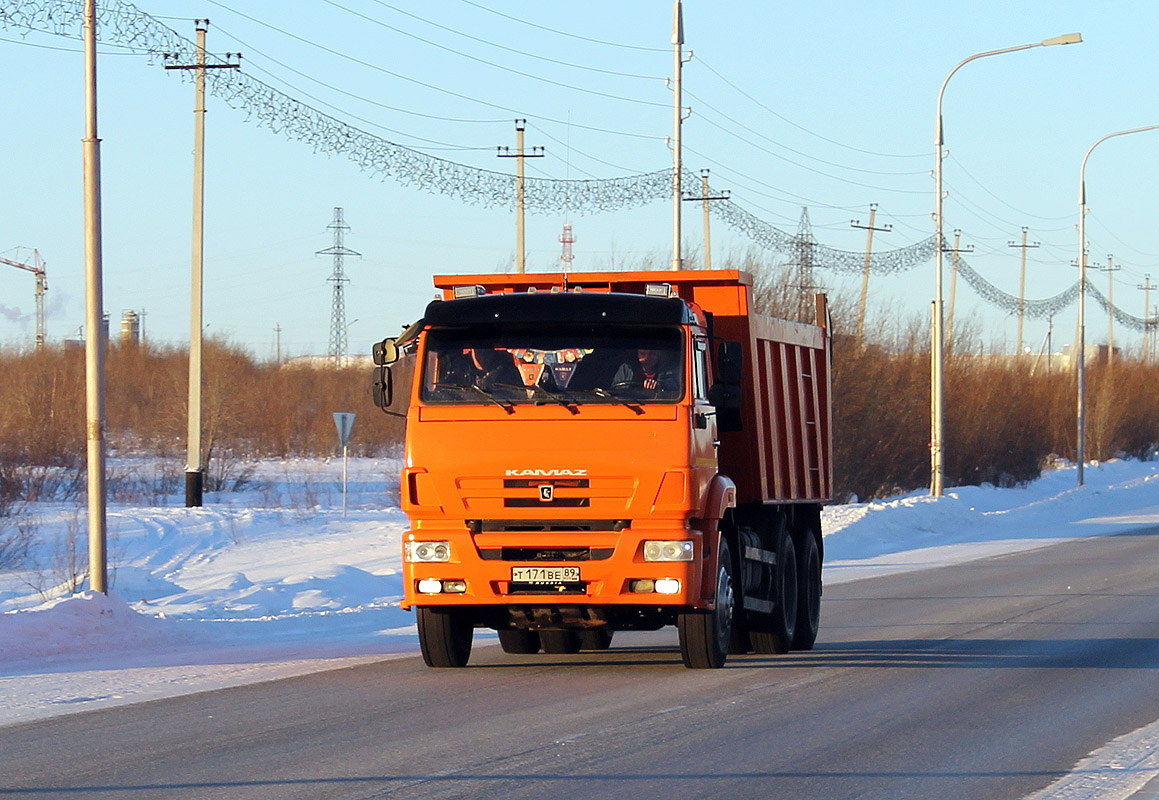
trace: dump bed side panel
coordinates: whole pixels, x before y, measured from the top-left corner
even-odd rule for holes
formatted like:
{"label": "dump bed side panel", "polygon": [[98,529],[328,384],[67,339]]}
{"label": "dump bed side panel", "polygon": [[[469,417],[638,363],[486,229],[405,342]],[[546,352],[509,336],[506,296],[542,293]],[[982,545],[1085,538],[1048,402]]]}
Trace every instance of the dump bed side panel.
{"label": "dump bed side panel", "polygon": [[745,355],[742,410],[743,431],[721,434],[720,469],[737,483],[739,502],[820,502],[832,497],[832,481],[829,340],[826,328],[781,320],[759,314],[752,310],[751,280],[738,280],[732,285],[711,284],[694,286],[693,300],[714,316],[714,331],[717,337],[742,342]]}

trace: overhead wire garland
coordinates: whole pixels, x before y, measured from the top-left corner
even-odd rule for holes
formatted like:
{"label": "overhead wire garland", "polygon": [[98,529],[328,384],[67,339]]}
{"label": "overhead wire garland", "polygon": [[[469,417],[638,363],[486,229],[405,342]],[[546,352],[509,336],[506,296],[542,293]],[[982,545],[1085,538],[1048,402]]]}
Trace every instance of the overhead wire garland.
{"label": "overhead wire garland", "polygon": [[[442,194],[485,207],[513,207],[516,200],[516,176],[448,161],[395,143],[355,127],[295,99],[238,69],[206,70],[207,89],[231,107],[243,110],[251,121],[310,146],[315,152],[345,156],[364,170],[409,187]],[[665,169],[613,178],[572,180],[531,177],[523,179],[527,211],[544,214],[610,212],[672,197],[673,170]],[[96,4],[99,38],[102,44],[120,46],[149,56],[186,64],[197,61],[196,45],[125,0],[104,0]],[[0,8],[0,26],[77,37],[83,27],[83,4],[75,0],[5,0]],[[712,202],[711,211],[718,218],[768,251],[792,255],[800,253],[801,239],[762,221],[730,200]],[[934,236],[905,247],[871,254],[870,271],[876,274],[895,274],[928,262],[935,254]],[[846,273],[860,273],[866,264],[864,254],[824,246],[809,239],[810,259],[814,267]],[[966,281],[984,301],[1008,311],[1017,311],[1021,301],[990,283],[959,257],[958,268]],[[1021,302],[1025,314],[1037,318],[1050,316],[1073,303],[1078,294],[1078,284],[1050,299]],[[1088,282],[1086,292],[1122,325],[1145,330],[1149,323],[1114,306]],[[681,180],[690,187],[700,179],[686,171]]]}
{"label": "overhead wire garland", "polygon": [[[295,99],[240,70],[206,70],[207,91],[232,107],[245,111],[248,119],[311,147],[315,152],[345,156],[366,171],[409,187],[444,194],[474,205],[514,207],[516,196],[516,178],[511,174],[477,168],[433,156],[398,144],[355,127]],[[640,205],[671,195],[672,170],[666,169],[606,179],[566,180],[532,177],[524,179],[524,196],[528,210],[538,213],[582,213],[607,212]],[[106,0],[97,4],[98,37],[102,44],[120,46],[154,57],[186,64],[196,63],[196,45],[125,0]],[[0,26],[42,31],[58,35],[77,36],[84,25],[81,4],[72,0],[7,0],[0,9]],[[211,64],[216,57],[208,53],[206,58]]]}

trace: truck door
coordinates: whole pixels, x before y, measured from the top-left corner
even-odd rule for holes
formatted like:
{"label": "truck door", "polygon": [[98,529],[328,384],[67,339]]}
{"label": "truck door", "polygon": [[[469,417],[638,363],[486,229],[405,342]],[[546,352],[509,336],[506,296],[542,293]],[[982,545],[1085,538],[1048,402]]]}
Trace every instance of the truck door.
{"label": "truck door", "polygon": [[692,466],[694,497],[704,498],[710,483],[717,472],[718,429],[716,416],[708,398],[709,376],[707,360],[708,340],[703,335],[693,334],[693,345],[690,349],[693,402],[692,407]]}

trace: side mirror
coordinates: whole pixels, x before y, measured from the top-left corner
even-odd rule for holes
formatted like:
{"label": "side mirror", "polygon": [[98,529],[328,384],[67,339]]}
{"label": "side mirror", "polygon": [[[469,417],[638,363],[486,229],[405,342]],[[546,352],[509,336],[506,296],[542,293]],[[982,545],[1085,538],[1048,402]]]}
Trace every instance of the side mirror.
{"label": "side mirror", "polygon": [[372,385],[372,394],[375,405],[384,411],[388,411],[393,401],[393,378],[390,368],[384,365],[380,365]]}
{"label": "side mirror", "polygon": [[372,357],[375,365],[382,366],[393,363],[398,360],[399,354],[395,339],[387,338],[380,342],[376,343],[372,346]]}
{"label": "side mirror", "polygon": [[717,376],[719,381],[726,384],[738,384],[742,383],[743,365],[743,354],[740,342],[732,341],[721,341],[718,346],[716,366]]}
{"label": "side mirror", "polygon": [[719,432],[738,432],[744,429],[741,412],[741,388],[739,384],[726,384],[722,382],[718,382],[709,389],[709,401],[716,409],[717,423]]}

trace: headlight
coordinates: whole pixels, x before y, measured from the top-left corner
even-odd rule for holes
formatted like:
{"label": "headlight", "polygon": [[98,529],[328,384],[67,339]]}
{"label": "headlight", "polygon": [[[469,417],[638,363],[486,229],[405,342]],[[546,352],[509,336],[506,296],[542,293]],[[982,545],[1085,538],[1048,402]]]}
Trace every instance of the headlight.
{"label": "headlight", "polygon": [[404,546],[404,557],[407,562],[450,562],[450,543],[446,541],[407,541]]}
{"label": "headlight", "polygon": [[644,560],[649,562],[693,561],[693,542],[685,540],[677,541],[664,541],[650,540],[644,542]]}

